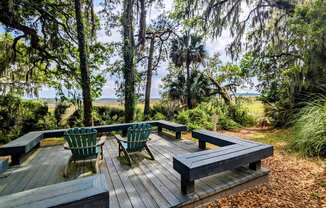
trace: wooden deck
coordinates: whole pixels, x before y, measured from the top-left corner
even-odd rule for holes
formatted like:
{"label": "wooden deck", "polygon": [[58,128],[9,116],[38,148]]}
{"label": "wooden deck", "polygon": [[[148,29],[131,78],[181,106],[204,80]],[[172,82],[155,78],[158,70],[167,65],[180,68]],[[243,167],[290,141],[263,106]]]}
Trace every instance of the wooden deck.
{"label": "wooden deck", "polygon": [[259,182],[266,182],[268,171],[264,169],[256,171],[249,170],[248,168],[240,168],[233,171],[227,171],[211,176],[202,179],[196,180],[196,190],[193,194],[183,195],[180,188],[180,175],[172,168],[172,159],[175,155],[198,151],[197,144],[191,141],[179,140],[171,139],[152,134],[149,146],[155,157],[155,161],[144,158],[147,156],[145,152],[141,155],[135,155],[134,158],[136,163],[132,168],[124,164],[118,156],[118,149],[117,142],[112,139],[108,139],[105,145],[104,152],[104,160],[101,166],[100,171],[105,174],[108,185],[110,189],[110,207],[119,208],[128,208],[177,207],[187,205],[195,206],[203,204],[220,196],[237,190],[243,188],[248,188],[248,185],[255,185]]}
{"label": "wooden deck", "polygon": [[47,185],[53,184],[64,181],[62,174],[71,154],[70,151],[64,150],[63,146],[53,146],[51,147],[45,147],[37,149],[24,163],[18,166],[12,167],[7,170],[7,171],[0,175],[0,196],[9,194],[19,192],[30,189]]}
{"label": "wooden deck", "polygon": [[[213,200],[222,195],[228,194],[258,183],[266,181],[268,171],[264,169],[253,171],[245,167],[232,171],[227,171],[195,181],[195,193],[187,195],[181,194],[180,181],[180,175],[172,167],[173,156],[186,153],[199,151],[197,143],[186,140],[178,140],[151,134],[152,139],[149,143],[149,147],[154,154],[155,160],[148,159],[145,150],[142,154],[131,155],[135,162],[133,167],[129,167],[122,158],[118,158],[118,149],[117,142],[111,137],[107,139],[104,149],[104,159],[100,164],[100,172],[104,174],[110,191],[110,207],[115,208],[141,208],[180,207],[186,205],[194,206],[201,205]],[[8,171],[0,175],[0,196],[18,192],[34,188],[57,183],[66,180],[62,176],[63,171],[71,155],[70,151],[63,149],[63,146],[40,147],[20,166],[11,167]]]}

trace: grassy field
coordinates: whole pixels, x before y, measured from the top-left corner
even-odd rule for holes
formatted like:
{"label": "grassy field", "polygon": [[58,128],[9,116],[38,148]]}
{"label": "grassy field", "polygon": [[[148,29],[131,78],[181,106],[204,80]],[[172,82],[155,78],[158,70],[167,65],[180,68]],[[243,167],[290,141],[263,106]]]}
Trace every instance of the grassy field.
{"label": "grassy field", "polygon": [[[124,104],[116,100],[106,99],[102,99],[104,100],[97,100],[93,102],[93,106],[107,106],[119,108],[124,108]],[[46,100],[47,103],[49,108],[49,111],[52,112],[54,111],[56,104],[54,100]],[[158,99],[152,99],[150,105],[151,103],[151,107],[152,106],[160,102],[160,100]],[[138,102],[137,104],[137,108],[143,109],[144,107],[144,102]]]}

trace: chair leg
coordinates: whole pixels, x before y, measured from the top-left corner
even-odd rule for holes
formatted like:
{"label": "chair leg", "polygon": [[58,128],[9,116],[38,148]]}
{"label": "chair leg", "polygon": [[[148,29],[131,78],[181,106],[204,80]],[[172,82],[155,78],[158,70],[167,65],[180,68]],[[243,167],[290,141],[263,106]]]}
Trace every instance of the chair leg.
{"label": "chair leg", "polygon": [[125,152],[125,156],[128,161],[130,167],[131,165],[132,167],[132,162],[129,154]]}
{"label": "chair leg", "polygon": [[104,157],[103,156],[103,145],[101,145],[100,147],[101,149],[100,158],[102,161]]}
{"label": "chair leg", "polygon": [[68,177],[68,171],[70,164],[74,162],[75,161],[71,158],[73,157],[71,156],[68,161],[68,162],[65,167],[64,169],[63,176],[63,177],[67,178],[65,177]]}
{"label": "chair leg", "polygon": [[145,144],[145,148],[148,153],[153,161],[154,160],[155,160],[154,156],[147,145],[148,144]]}
{"label": "chair leg", "polygon": [[127,160],[130,166],[132,166],[132,162],[130,156],[125,148],[121,145],[119,145],[119,158],[121,156],[121,152],[123,152],[125,157]]}

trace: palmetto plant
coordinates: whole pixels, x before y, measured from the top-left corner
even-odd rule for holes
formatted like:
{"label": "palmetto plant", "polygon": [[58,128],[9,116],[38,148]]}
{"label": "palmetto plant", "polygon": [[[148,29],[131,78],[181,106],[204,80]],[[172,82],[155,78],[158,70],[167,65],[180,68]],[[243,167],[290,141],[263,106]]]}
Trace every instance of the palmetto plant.
{"label": "palmetto plant", "polygon": [[191,64],[196,63],[203,63],[206,56],[206,52],[204,48],[203,39],[202,37],[196,34],[190,34],[188,33],[180,37],[178,37],[172,40],[172,43],[170,55],[172,61],[177,67],[181,67],[185,66],[187,75],[186,79],[187,93],[187,104],[188,108],[192,108],[191,95],[191,85],[190,81],[191,73],[190,68]]}
{"label": "palmetto plant", "polygon": [[211,96],[212,92],[209,81],[206,76],[197,69],[193,68],[189,78],[190,88],[190,94],[187,93],[187,86],[185,85],[186,79],[185,74],[180,70],[175,70],[171,69],[170,73],[167,77],[163,79],[164,86],[163,86],[166,90],[166,92],[170,99],[175,101],[179,101],[183,104],[187,103],[187,98],[190,98],[192,106],[193,108],[199,103],[206,100]]}

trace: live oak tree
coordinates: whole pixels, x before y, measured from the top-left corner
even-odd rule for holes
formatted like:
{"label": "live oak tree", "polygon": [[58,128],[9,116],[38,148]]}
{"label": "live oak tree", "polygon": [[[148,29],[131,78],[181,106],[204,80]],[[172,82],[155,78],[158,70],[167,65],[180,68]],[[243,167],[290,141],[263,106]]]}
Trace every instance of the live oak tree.
{"label": "live oak tree", "polygon": [[[45,0],[41,1],[28,1],[22,0],[18,1],[6,0],[0,2],[0,23],[8,33],[14,34],[11,44],[11,50],[9,59],[11,64],[18,63],[17,57],[21,52],[17,46],[21,44],[25,45],[26,53],[29,57],[28,62],[30,66],[29,71],[39,71],[43,68],[47,75],[47,79],[43,83],[55,88],[60,92],[63,88],[70,89],[81,89],[83,92],[87,84],[82,79],[85,70],[80,70],[76,63],[78,63],[78,44],[76,31],[76,27],[73,26],[76,19],[74,11],[75,6],[72,1],[49,1]],[[92,52],[93,68],[96,68],[105,53],[105,47],[99,45],[95,43],[87,44],[88,52]],[[81,14],[85,14],[94,24],[94,15],[92,15],[92,1],[86,1],[86,6],[81,8]],[[92,73],[90,78],[94,84],[103,83],[103,79],[96,74]],[[87,34],[85,39],[90,38],[96,26],[92,27],[87,24],[84,31]],[[89,125],[91,119],[89,118],[91,111],[87,110],[85,120],[85,125]],[[91,102],[89,98],[85,106]]]}

